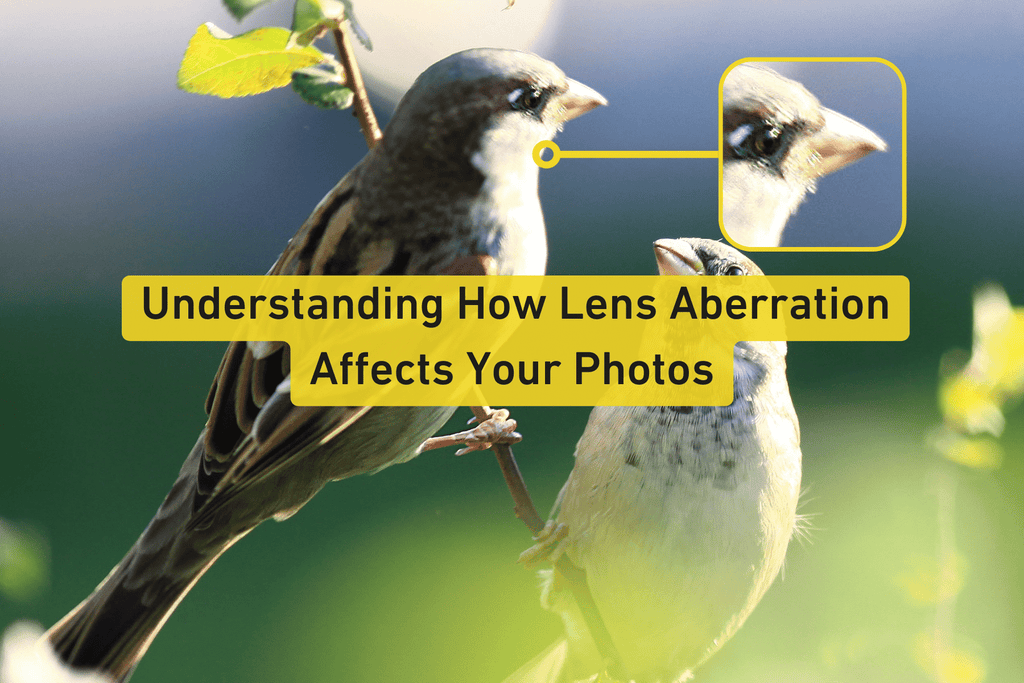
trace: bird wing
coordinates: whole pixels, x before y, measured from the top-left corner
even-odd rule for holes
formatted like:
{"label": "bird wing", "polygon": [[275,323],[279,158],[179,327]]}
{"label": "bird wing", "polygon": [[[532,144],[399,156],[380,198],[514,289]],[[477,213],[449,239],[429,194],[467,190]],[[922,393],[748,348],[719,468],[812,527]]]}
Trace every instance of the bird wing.
{"label": "bird wing", "polygon": [[[203,452],[199,469],[192,527],[199,526],[217,509],[243,489],[270,476],[350,426],[370,408],[363,406],[331,407],[294,406],[290,398],[290,362],[288,345],[282,342],[233,342],[226,350],[206,401],[208,419],[202,440]],[[361,231],[351,229],[359,200],[356,189],[362,163],[353,168],[321,202],[293,238],[270,271],[269,275],[378,274],[389,271],[398,250],[391,239],[359,243],[355,259],[342,241]]]}
{"label": "bird wing", "polygon": [[[279,472],[347,429],[371,408],[364,406],[295,406],[290,399],[290,366],[288,346],[282,342],[234,342],[227,348],[205,404],[209,418],[203,436],[203,453],[197,479],[197,489],[191,528],[202,526],[216,510],[242,490]],[[489,254],[448,254],[447,263],[414,263],[415,244],[404,244],[378,225],[379,217],[369,219],[372,225],[359,225],[359,184],[365,160],[351,170],[321,202],[293,238],[268,274],[273,275],[347,275],[404,274],[411,271],[455,275],[480,275],[497,273],[495,259]]]}

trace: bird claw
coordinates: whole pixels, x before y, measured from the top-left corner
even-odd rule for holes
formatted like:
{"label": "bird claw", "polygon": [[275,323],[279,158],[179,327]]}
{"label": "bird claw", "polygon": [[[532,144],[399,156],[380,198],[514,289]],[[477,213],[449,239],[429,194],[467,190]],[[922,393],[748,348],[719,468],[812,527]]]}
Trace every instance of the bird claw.
{"label": "bird claw", "polygon": [[510,412],[506,409],[500,409],[491,412],[490,416],[473,429],[466,432],[465,447],[456,452],[457,456],[480,450],[487,450],[497,443],[515,444],[522,440],[522,435],[515,431],[517,424],[516,420],[510,418]]}
{"label": "bird claw", "polygon": [[[456,457],[472,452],[491,449],[495,444],[513,444],[522,441],[522,435],[515,431],[517,422],[509,417],[510,413],[507,409],[499,409],[491,412],[489,417],[474,428],[450,435],[428,439],[421,444],[417,451],[418,453],[448,446],[461,445],[465,446],[456,452]],[[477,422],[475,416],[469,423]]]}
{"label": "bird claw", "polygon": [[544,561],[549,561],[557,546],[568,535],[568,527],[564,524],[549,520],[541,531],[534,536],[535,544],[520,554],[518,561],[528,567],[532,567]]}

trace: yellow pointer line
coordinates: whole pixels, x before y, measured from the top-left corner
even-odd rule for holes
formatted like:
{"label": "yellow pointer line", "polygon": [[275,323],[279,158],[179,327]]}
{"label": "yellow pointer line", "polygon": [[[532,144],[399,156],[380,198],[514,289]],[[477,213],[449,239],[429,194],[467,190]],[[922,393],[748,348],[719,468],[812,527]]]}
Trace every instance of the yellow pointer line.
{"label": "yellow pointer line", "polygon": [[[533,151],[533,159],[540,168],[551,168],[558,164],[562,158],[613,158],[617,159],[628,158],[697,158],[716,159],[720,157],[720,152],[715,150],[676,151],[660,150],[607,150],[603,151],[593,150],[561,150],[556,143],[549,141],[542,141],[536,145]],[[552,150],[552,156],[551,160],[543,160],[542,155],[545,150]]]}

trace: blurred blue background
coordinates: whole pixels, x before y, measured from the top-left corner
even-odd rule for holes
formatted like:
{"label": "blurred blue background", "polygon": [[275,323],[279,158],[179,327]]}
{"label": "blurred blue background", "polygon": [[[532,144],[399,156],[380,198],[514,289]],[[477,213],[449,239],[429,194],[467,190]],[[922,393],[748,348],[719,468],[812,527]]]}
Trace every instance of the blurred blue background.
{"label": "blurred blue background", "polygon": [[[0,594],[0,627],[23,617],[50,624],[85,597],[128,548],[162,499],[203,423],[202,403],[223,348],[217,344],[127,343],[120,337],[119,284],[126,274],[263,274],[317,201],[365,153],[363,139],[349,114],[315,110],[287,91],[228,101],[185,94],[173,86],[179,60],[195,27],[209,19],[233,33],[241,30],[213,0],[191,0],[166,6],[58,1],[43,8],[23,1],[0,4],[0,336],[3,446],[0,452],[0,518],[34,525],[50,542],[50,585],[19,602]],[[755,258],[768,274],[902,274],[912,281],[911,337],[905,343],[791,344],[790,382],[803,429],[806,499],[801,512],[815,514],[812,543],[792,545],[785,574],[734,640],[701,671],[699,681],[927,681],[913,657],[915,639],[934,624],[934,609],[905,600],[899,580],[937,552],[936,482],[947,467],[925,446],[923,433],[935,422],[938,359],[948,348],[970,348],[972,288],[984,280],[1000,281],[1016,304],[1024,304],[1020,99],[1024,80],[1024,22],[1018,2],[703,3],[561,0],[542,19],[542,30],[517,37],[608,98],[610,106],[573,122],[557,140],[564,149],[715,149],[717,90],[723,69],[741,57],[884,57],[902,69],[908,88],[908,223],[900,242],[880,253],[772,253]],[[554,639],[560,624],[538,608],[536,578],[513,561],[529,543],[491,457],[435,453],[380,474],[331,485],[288,523],[264,525],[220,560],[173,616],[132,681],[497,681]],[[666,236],[719,237],[715,162],[571,160],[541,174],[550,243],[549,272],[559,274],[654,274],[651,242]],[[957,645],[977,655],[991,681],[1024,680],[1024,519],[1020,504],[1024,475],[1024,414],[1008,414],[1006,463],[994,473],[958,473],[954,536],[967,568],[954,623]],[[573,447],[586,421],[586,409],[523,408],[514,411],[527,438],[516,452],[539,507],[547,509],[571,468]],[[892,203],[874,199],[871,183],[898,155],[872,156],[824,181],[797,216],[793,239],[810,239],[836,215],[855,213],[865,228],[893,232]],[[380,19],[356,0],[379,55],[403,55],[418,70],[461,45],[420,26],[426,6],[377,2]],[[892,107],[813,85],[823,102],[896,141],[885,120]],[[381,113],[405,76],[368,57]],[[540,3],[478,0],[499,36],[507,19]],[[383,29],[385,20],[408,27],[439,53],[418,52]],[[283,8],[260,12],[244,26],[288,22]]]}

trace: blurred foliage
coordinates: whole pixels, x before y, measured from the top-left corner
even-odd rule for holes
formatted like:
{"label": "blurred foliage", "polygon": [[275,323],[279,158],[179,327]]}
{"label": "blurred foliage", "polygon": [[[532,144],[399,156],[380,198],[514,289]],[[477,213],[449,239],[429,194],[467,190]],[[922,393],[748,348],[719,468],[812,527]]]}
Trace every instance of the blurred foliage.
{"label": "blurred foliage", "polygon": [[897,576],[896,582],[911,603],[922,606],[933,605],[946,600],[958,594],[963,587],[966,573],[966,561],[959,553],[942,559],[947,566],[939,566],[934,557],[920,556],[914,559],[909,569]]}
{"label": "blurred foliage", "polygon": [[[940,387],[939,402],[947,432],[954,432],[967,437],[986,433],[997,437],[1002,433],[1005,423],[1003,413],[1006,406],[1018,400],[1024,390],[1024,307],[1013,307],[1005,291],[999,285],[989,284],[979,288],[974,295],[974,334],[971,354],[967,363],[957,369],[957,359],[962,357],[962,352],[953,352],[943,361],[947,374]],[[964,460],[963,445],[954,440],[938,439],[935,444],[949,459],[968,465]],[[989,467],[992,459],[992,445],[980,447],[982,467]]]}
{"label": "blurred foliage", "polygon": [[33,528],[22,524],[17,525],[0,518],[0,595],[19,601],[27,601],[39,595],[48,583],[48,546],[43,535]]}
{"label": "blurred foliage", "polygon": [[955,495],[959,473],[953,467],[990,472],[999,468],[1004,460],[1003,447],[998,441],[1006,426],[1004,410],[1019,399],[1024,389],[1024,308],[1013,308],[1005,291],[995,283],[977,288],[973,301],[973,342],[970,357],[959,351],[949,352],[940,363],[941,379],[937,400],[944,422],[928,434],[927,439],[931,446],[952,463],[941,471],[937,479],[938,538],[936,559],[922,561],[917,568],[899,576],[897,581],[910,603],[935,607],[931,630],[918,636],[913,649],[914,660],[931,679],[940,683],[978,683],[986,678],[986,664],[977,647],[953,644],[963,639],[956,627],[955,610],[957,597],[964,588],[966,561],[955,548]]}
{"label": "blurred foliage", "polygon": [[[999,468],[1003,461],[1004,453],[1002,446],[996,439],[984,436],[963,436],[945,425],[932,431],[929,438],[931,445],[947,459],[963,466],[979,470],[993,470]],[[1001,419],[1002,412],[997,412]]]}
{"label": "blurred foliage", "polygon": [[930,633],[922,633],[915,639],[913,652],[915,660],[934,680],[949,683],[979,683],[985,679],[986,675],[985,663],[980,657],[967,650],[947,646],[939,645]]}

